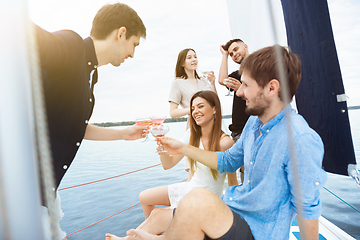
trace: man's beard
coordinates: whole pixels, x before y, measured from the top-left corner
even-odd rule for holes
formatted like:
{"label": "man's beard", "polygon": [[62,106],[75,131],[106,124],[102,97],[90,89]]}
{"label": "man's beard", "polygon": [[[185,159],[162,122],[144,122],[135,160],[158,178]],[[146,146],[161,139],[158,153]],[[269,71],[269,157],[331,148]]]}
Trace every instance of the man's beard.
{"label": "man's beard", "polygon": [[239,62],[236,63],[241,64],[246,57],[245,58],[245,53],[241,53],[241,58]]}
{"label": "man's beard", "polygon": [[256,97],[254,101],[256,104],[256,106],[249,108],[251,107],[246,106],[245,111],[248,115],[260,116],[264,114],[265,110],[269,107],[269,101],[264,99],[263,92],[260,92]]}

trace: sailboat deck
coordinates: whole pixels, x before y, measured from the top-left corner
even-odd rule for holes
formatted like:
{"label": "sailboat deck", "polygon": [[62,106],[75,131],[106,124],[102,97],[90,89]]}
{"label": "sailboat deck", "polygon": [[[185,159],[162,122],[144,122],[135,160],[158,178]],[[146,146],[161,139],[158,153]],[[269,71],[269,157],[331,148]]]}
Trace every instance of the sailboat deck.
{"label": "sailboat deck", "polygon": [[[341,229],[329,221],[325,218],[321,216],[319,219],[319,240],[354,240],[356,239],[352,237]],[[298,224],[295,218],[292,224],[291,229],[290,236],[290,240],[300,240],[300,233]]]}

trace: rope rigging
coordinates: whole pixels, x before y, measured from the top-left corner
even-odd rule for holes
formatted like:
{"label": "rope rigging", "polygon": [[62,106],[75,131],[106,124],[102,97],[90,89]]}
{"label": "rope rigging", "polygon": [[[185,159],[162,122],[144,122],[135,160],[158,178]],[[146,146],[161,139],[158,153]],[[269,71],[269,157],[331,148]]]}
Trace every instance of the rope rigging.
{"label": "rope rigging", "polygon": [[328,189],[324,186],[323,188],[334,196],[340,200],[353,209],[359,213],[360,213],[360,211],[354,207],[350,204],[348,203],[344,200]]}
{"label": "rope rigging", "polygon": [[[57,190],[60,191],[78,187],[87,185],[112,179],[123,176],[133,173],[145,170],[156,167],[161,165],[161,163],[160,163],[158,164],[157,164],[143,168],[125,173],[111,177],[106,178],[98,180],[72,186],[59,189]],[[71,233],[66,235],[66,237],[68,237],[83,230],[88,228],[101,222],[115,216],[119,214],[135,207],[139,205],[141,203],[139,202],[129,207],[118,212],[100,220],[89,225]],[[180,182],[188,181],[185,179]]]}
{"label": "rope rigging", "polygon": [[77,187],[91,184],[95,183],[100,182],[111,179],[123,176],[133,173],[148,169],[158,166],[162,165],[161,164],[161,163],[154,165],[144,168],[136,170],[122,174],[111,177],[106,178],[94,181],[93,181],[86,183],[76,185],[59,189],[57,190],[60,191],[68,189]]}
{"label": "rope rigging", "polygon": [[105,218],[94,223],[80,229],[74,232],[67,235],[66,237],[68,237],[76,233],[81,231],[94,225],[103,221],[119,214],[134,207],[139,205],[140,203],[140,202],[136,204],[127,208],[116,213]]}

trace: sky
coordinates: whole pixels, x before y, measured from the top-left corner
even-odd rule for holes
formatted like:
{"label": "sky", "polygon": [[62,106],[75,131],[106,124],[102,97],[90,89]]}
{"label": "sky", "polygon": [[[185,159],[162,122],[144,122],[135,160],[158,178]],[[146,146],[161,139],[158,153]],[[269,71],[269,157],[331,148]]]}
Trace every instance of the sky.
{"label": "sky", "polygon": [[[196,51],[199,62],[198,69],[202,71],[214,71],[217,77],[221,60],[220,45],[225,43],[236,34],[231,30],[228,13],[228,4],[226,0],[125,0],[120,2],[127,4],[135,10],[143,21],[147,29],[147,36],[145,40],[141,38],[140,45],[136,48],[134,58],[128,59],[119,67],[108,65],[99,68],[99,80],[95,87],[95,106],[90,122],[114,122],[135,120],[136,117],[147,117],[153,115],[165,115],[169,117],[169,106],[168,99],[171,83],[175,75],[175,66],[178,53],[185,48],[192,48]],[[360,63],[359,53],[360,49],[360,0],[328,0],[334,35],[336,45],[345,88],[345,93],[348,97],[348,106],[360,105],[360,73],[359,69]],[[99,9],[105,4],[112,2],[100,0],[27,0],[30,19],[41,27],[50,32],[65,29],[71,29],[84,38],[89,36],[92,20]],[[221,101],[223,114],[231,114],[232,104],[232,97],[226,96],[228,90],[217,83],[217,91]],[[238,9],[242,19],[250,19],[243,17],[252,12],[246,9]],[[237,70],[238,66],[229,59],[229,72]],[[249,44],[250,50],[257,50]],[[230,12],[234,9],[230,7]]]}

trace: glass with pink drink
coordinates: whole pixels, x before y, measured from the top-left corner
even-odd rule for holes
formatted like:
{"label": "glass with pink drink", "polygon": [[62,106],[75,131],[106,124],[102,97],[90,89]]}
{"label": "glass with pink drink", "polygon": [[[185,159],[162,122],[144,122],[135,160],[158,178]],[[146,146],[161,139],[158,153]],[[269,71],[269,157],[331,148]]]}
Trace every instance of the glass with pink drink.
{"label": "glass with pink drink", "polygon": [[[164,137],[167,132],[169,131],[169,127],[164,125],[155,125],[155,127],[154,125],[150,131],[154,137],[159,138],[160,138]],[[162,145],[160,143],[159,147],[159,151],[158,149],[157,153],[162,153],[166,152],[166,151],[162,149]]]}
{"label": "glass with pink drink", "polygon": [[166,116],[161,115],[159,116],[153,116],[151,117],[152,123],[154,126],[162,125],[164,121],[166,118]]}
{"label": "glass with pink drink", "polygon": [[[136,124],[140,126],[143,126],[150,127],[153,123],[151,119],[152,118],[146,117],[140,117],[136,118]],[[144,140],[141,142],[144,142],[148,140],[148,134],[146,134],[146,136]]]}

